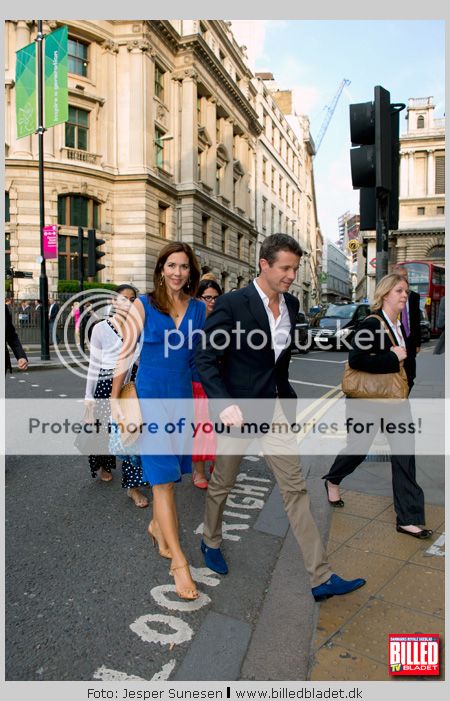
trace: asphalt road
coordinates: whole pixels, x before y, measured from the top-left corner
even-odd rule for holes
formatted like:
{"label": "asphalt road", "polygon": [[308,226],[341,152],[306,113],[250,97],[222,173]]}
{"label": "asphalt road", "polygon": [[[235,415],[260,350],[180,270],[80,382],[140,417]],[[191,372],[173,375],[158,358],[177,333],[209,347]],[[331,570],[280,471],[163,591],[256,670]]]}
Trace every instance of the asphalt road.
{"label": "asphalt road", "polygon": [[[91,479],[86,458],[71,456],[11,457],[6,460],[6,680],[50,680],[204,679],[204,659],[228,651],[222,658],[221,679],[240,679],[240,665],[256,625],[273,572],[285,542],[286,523],[269,516],[280,512],[271,490],[274,482],[262,459],[252,457],[243,461],[242,473],[226,511],[227,527],[225,545],[230,574],[224,578],[205,570],[199,548],[204,496],[186,477],[177,489],[182,541],[202,595],[196,602],[181,602],[175,595],[168,564],[151,546],[146,530],[152,509],[137,509],[121,488],[119,468],[110,484]],[[346,357],[345,353],[316,351],[292,357],[291,377],[298,396],[315,400],[339,385]],[[52,396],[83,397],[85,383],[66,369],[29,372],[6,377],[6,397],[35,398]],[[419,366],[432,377],[435,370],[431,343],[426,345]],[[233,646],[226,645],[232,637]]]}

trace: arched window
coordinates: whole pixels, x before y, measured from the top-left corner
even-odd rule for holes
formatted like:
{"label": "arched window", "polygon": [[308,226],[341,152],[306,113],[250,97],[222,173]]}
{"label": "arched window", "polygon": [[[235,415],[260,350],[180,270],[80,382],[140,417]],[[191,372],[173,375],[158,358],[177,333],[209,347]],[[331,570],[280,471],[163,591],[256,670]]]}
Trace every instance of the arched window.
{"label": "arched window", "polygon": [[437,260],[435,259],[440,259],[444,260],[445,258],[445,246],[439,245],[431,248],[427,255],[427,258]]}
{"label": "arched window", "polygon": [[424,117],[423,115],[419,115],[417,119],[417,129],[423,129],[425,126],[425,122]]}

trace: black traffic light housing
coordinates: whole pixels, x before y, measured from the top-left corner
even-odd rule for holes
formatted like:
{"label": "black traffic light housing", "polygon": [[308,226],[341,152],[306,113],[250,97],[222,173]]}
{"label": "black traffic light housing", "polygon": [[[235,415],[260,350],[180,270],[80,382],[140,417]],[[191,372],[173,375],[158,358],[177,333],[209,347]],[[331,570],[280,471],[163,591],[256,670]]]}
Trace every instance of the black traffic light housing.
{"label": "black traffic light housing", "polygon": [[350,153],[351,159],[352,182],[355,189],[376,187],[391,192],[391,109],[389,92],[380,86],[376,86],[374,90],[374,101],[350,105],[350,125],[351,139],[353,147]]}
{"label": "black traffic light housing", "polygon": [[[398,229],[399,211],[399,179],[400,157],[399,120],[399,115],[402,105],[390,104],[391,112],[390,116],[391,124],[390,176],[391,180],[391,186],[389,199],[388,218],[388,229],[393,230]],[[376,226],[376,187],[360,187],[360,231],[375,230]]]}
{"label": "black traffic light housing", "polygon": [[78,280],[82,283],[84,280],[84,261],[83,257],[84,249],[84,232],[82,227],[79,227],[78,230],[77,250],[77,254]]}
{"label": "black traffic light housing", "polygon": [[388,219],[388,229],[398,229],[399,167],[400,162],[399,147],[399,112],[406,105],[390,103],[390,93],[379,85],[374,87],[374,101],[350,105],[350,125],[352,148],[350,153],[353,188],[360,190],[360,227],[362,231],[376,229],[376,205],[377,195],[389,194]]}
{"label": "black traffic light housing", "polygon": [[96,233],[95,229],[88,229],[88,277],[96,277],[97,272],[105,268],[105,265],[97,262],[105,253],[96,249],[105,243],[105,240],[96,237]]}

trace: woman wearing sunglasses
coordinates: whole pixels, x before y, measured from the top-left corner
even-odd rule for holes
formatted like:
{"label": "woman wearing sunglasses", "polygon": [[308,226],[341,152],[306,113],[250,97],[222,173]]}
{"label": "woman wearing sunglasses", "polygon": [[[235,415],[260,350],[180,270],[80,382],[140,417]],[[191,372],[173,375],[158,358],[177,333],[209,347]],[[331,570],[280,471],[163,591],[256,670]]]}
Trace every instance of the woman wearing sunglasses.
{"label": "woman wearing sunglasses", "polygon": [[[209,461],[212,463],[210,467],[210,473],[213,469],[216,451],[215,433],[211,429],[211,432],[203,431],[199,431],[194,439],[192,463],[192,479],[194,486],[200,489],[207,489],[208,485],[205,472],[205,462]],[[221,287],[215,280],[209,279],[201,279],[196,296],[206,304],[206,317],[213,311],[216,300],[222,293]],[[200,382],[194,380],[192,384],[194,400],[203,400],[195,402],[195,422],[198,426],[200,422],[204,427],[211,424],[208,412],[207,397]]]}

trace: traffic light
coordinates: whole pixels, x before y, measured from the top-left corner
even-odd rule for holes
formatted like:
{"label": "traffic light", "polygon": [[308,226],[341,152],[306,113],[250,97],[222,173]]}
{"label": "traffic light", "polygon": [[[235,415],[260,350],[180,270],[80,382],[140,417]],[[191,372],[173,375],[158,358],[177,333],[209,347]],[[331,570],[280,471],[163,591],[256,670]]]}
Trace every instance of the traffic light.
{"label": "traffic light", "polygon": [[390,93],[380,86],[375,86],[375,101],[350,105],[350,129],[352,145],[351,156],[351,164],[352,180],[354,189],[377,187],[390,192],[391,186],[391,171],[390,166],[391,144]]}
{"label": "traffic light", "polygon": [[97,262],[106,253],[96,250],[105,243],[105,240],[97,238],[95,229],[88,229],[88,277],[96,277],[97,272],[105,268],[105,265]]}
{"label": "traffic light", "polygon": [[77,253],[78,281],[84,281],[84,261],[83,257],[84,247],[84,232],[82,227],[78,228]]}
{"label": "traffic light", "polygon": [[399,165],[399,111],[405,107],[399,104],[390,104],[390,93],[379,85],[374,88],[374,101],[350,105],[350,125],[352,148],[350,153],[353,188],[360,190],[360,230],[376,230],[376,200],[378,194],[389,194],[388,221],[388,229],[398,229]]}

